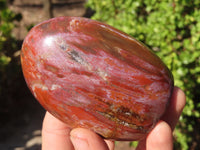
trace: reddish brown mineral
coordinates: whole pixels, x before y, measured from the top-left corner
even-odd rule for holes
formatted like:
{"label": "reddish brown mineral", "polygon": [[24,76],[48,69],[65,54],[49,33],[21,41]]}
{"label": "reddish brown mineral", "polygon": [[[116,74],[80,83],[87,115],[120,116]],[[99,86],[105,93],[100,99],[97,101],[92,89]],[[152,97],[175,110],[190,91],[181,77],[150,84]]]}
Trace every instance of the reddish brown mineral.
{"label": "reddish brown mineral", "polygon": [[118,140],[139,140],[145,137],[158,121],[165,111],[170,99],[173,88],[173,78],[171,73],[161,60],[144,45],[126,34],[108,25],[99,22],[84,18],[76,17],[59,17],[44,22],[34,27],[29,33],[24,41],[21,54],[21,60],[24,76],[28,86],[35,97],[45,109],[68,125],[72,128],[81,127],[90,129],[106,138]]}

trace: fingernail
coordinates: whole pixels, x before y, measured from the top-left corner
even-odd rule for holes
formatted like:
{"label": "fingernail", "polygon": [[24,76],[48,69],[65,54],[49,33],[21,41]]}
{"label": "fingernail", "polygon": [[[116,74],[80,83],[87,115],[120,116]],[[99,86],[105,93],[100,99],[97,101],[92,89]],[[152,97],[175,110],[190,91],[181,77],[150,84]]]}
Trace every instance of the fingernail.
{"label": "fingernail", "polygon": [[70,138],[74,147],[75,150],[89,150],[89,145],[86,139],[83,139],[76,136],[70,136]]}

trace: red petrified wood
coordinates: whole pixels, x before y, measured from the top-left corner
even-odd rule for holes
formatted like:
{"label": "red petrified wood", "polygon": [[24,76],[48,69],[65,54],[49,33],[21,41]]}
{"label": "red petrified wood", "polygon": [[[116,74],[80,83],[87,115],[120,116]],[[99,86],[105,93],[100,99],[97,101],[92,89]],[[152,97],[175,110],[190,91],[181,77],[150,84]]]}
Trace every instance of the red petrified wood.
{"label": "red petrified wood", "polygon": [[171,73],[161,60],[145,46],[128,35],[108,25],[89,19],[77,17],[58,17],[44,22],[34,27],[29,33],[24,41],[21,54],[21,60],[24,76],[28,86],[35,97],[45,109],[68,125],[72,128],[81,127],[91,129],[105,138],[120,140],[139,140],[145,137],[154,126],[165,111],[169,102],[173,88],[173,78]]}

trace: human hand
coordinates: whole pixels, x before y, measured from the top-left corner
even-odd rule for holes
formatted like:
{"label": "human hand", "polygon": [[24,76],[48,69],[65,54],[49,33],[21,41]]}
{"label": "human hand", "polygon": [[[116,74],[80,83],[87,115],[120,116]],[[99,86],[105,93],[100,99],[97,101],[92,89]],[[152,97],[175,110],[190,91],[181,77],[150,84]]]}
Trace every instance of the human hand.
{"label": "human hand", "polygon": [[92,150],[114,150],[114,141],[107,140],[103,140],[100,136],[93,132],[87,129],[82,128],[78,128],[71,130],[67,125],[56,118],[49,113],[47,112],[44,119],[42,133],[42,150]]}
{"label": "human hand", "polygon": [[[114,150],[114,141],[102,139],[99,135],[89,130],[81,128],[77,128],[72,130],[69,129],[66,124],[57,119],[47,112],[44,119],[42,133],[42,150],[56,150],[54,149],[61,150]],[[185,99],[185,94],[179,88],[175,87],[173,93],[170,105],[169,105],[168,109],[164,115],[154,128],[148,135],[144,140],[140,141],[138,145],[137,150],[155,150],[159,149],[166,150],[173,150],[173,139],[172,132],[174,129],[182,111],[185,105],[186,100]]]}

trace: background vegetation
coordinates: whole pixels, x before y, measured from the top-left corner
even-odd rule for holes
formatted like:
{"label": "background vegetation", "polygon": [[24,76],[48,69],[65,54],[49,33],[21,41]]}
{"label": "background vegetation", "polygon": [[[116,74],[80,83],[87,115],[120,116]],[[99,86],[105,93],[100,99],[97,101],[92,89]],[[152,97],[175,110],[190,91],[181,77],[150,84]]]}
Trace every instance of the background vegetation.
{"label": "background vegetation", "polygon": [[192,149],[200,149],[200,126],[199,128],[200,120],[200,99],[199,101],[200,93],[200,0],[167,0],[163,1],[159,0],[103,0],[100,1],[96,0],[88,0],[87,6],[93,9],[95,12],[91,19],[93,19],[105,22],[127,33],[146,44],[148,46],[163,60],[173,73],[175,81],[175,85],[178,86],[185,91],[187,98],[187,103],[179,122],[175,130],[175,149],[183,150]]}
{"label": "background vegetation", "polygon": [[[157,0],[88,0],[87,7],[92,9],[95,12],[92,18],[109,24],[127,33],[146,44],[148,46],[164,61],[173,73],[175,81],[175,85],[180,87],[185,91],[187,98],[187,103],[174,133],[175,149],[182,150],[195,150],[200,149],[200,100],[200,29],[200,0],[164,0],[166,1]],[[10,117],[6,116],[10,110],[19,106],[23,103],[16,98],[22,92],[21,83],[23,83],[19,59],[19,51],[21,47],[21,41],[19,41],[12,36],[12,31],[17,22],[21,20],[21,15],[13,12],[7,7],[7,0],[0,0],[0,121],[1,119],[0,126]],[[15,89],[20,89],[20,91]]]}
{"label": "background vegetation", "polygon": [[20,89],[20,82],[19,77],[21,73],[19,58],[21,43],[21,42],[14,38],[12,34],[12,29],[16,26],[16,22],[20,21],[22,17],[21,14],[17,14],[10,10],[7,6],[7,1],[5,0],[0,0],[0,118],[1,122],[0,123],[0,127],[11,117],[7,116],[7,115],[10,110],[14,110],[13,108],[21,104],[17,100],[16,102],[16,98],[19,93],[19,91],[15,89]]}

